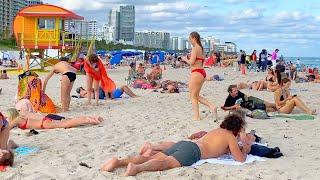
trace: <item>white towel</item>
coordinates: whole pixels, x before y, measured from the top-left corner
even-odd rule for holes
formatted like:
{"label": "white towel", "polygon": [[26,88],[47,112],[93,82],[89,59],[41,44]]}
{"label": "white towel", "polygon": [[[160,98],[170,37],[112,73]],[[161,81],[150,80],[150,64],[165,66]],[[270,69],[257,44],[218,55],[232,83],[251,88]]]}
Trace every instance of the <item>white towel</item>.
{"label": "white towel", "polygon": [[205,163],[215,164],[230,165],[242,165],[251,163],[255,161],[265,161],[264,159],[258,156],[248,155],[246,161],[242,163],[234,160],[232,156],[233,155],[224,155],[217,158],[206,159],[200,160],[192,165],[190,166],[194,168],[195,167],[201,165]]}

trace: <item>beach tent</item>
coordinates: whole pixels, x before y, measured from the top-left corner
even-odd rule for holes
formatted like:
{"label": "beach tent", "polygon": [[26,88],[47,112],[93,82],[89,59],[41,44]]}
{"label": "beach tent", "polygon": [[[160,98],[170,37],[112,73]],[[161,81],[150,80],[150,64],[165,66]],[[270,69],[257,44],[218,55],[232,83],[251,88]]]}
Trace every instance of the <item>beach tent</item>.
{"label": "beach tent", "polygon": [[122,58],[122,54],[118,54],[120,53],[113,55],[110,61],[111,66],[112,65],[116,65],[120,64]]}
{"label": "beach tent", "polygon": [[156,64],[160,63],[160,59],[158,55],[153,55],[151,60],[151,64]]}
{"label": "beach tent", "polygon": [[100,56],[105,57],[107,53],[106,50],[99,50],[95,53]]}

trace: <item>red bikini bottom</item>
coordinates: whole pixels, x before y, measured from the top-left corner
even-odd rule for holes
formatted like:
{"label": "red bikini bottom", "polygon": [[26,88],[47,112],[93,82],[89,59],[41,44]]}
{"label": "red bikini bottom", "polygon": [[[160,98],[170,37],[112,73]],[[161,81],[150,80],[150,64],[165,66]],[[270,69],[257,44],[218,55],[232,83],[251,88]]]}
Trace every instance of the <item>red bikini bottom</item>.
{"label": "red bikini bottom", "polygon": [[195,72],[197,72],[201,74],[201,76],[202,74],[205,79],[206,77],[206,73],[204,69],[196,69],[192,70],[192,73]]}

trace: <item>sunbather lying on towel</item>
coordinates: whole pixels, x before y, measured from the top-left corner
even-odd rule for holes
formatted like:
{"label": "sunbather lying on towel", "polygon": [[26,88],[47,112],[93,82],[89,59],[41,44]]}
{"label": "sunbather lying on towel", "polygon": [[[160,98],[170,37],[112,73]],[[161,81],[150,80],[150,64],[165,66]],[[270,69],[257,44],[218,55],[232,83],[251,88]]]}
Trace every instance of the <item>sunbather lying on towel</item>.
{"label": "sunbather lying on towel", "polygon": [[76,127],[82,125],[88,124],[92,125],[96,125],[101,123],[103,119],[100,117],[84,116],[73,118],[67,118],[57,115],[53,114],[49,114],[45,115],[23,111],[18,112],[16,109],[12,108],[7,110],[7,114],[10,126],[10,128],[18,127],[23,130],[28,129],[46,129],[65,128],[69,128]]}
{"label": "sunbather lying on towel", "polygon": [[[125,93],[131,97],[135,98],[140,96],[138,96],[132,92],[132,91],[128,86],[124,85],[119,88],[117,88],[111,93],[105,93],[103,89],[100,86],[99,91],[99,99],[103,100],[104,99],[114,99],[121,98],[122,94]],[[86,90],[82,87],[78,87],[80,88],[77,88],[76,92],[79,94],[80,98],[88,98],[88,94]],[[95,99],[94,95],[96,94],[92,93],[92,98]]]}
{"label": "sunbather lying on towel", "polygon": [[250,145],[244,144],[241,150],[238,145],[237,137],[246,124],[243,118],[238,114],[234,113],[226,116],[224,121],[221,123],[220,127],[209,132],[200,139],[194,142],[188,141],[180,141],[164,152],[160,152],[150,157],[146,157],[139,155],[134,157],[130,157],[126,159],[122,159],[113,158],[107,162],[102,166],[102,170],[111,172],[117,168],[127,166],[125,176],[133,176],[144,171],[161,171],[184,166],[189,166],[201,159],[215,158],[227,153],[230,151],[233,157],[237,161],[244,162],[248,153],[250,152]]}
{"label": "sunbather lying on towel", "polygon": [[[256,139],[256,136],[250,133],[240,132],[240,133],[238,137],[239,142],[238,143],[241,149],[242,144],[244,143],[250,145],[251,145],[251,151],[248,153],[250,154],[262,157],[275,158],[277,158],[283,156],[283,155],[278,147],[273,148],[269,148],[265,146],[257,144],[253,144],[254,142],[258,142],[260,141]],[[156,144],[154,144],[147,142],[144,145],[140,150],[139,154],[145,157],[149,157],[154,155],[158,153],[159,152],[164,152],[177,143],[175,142],[167,141],[169,142],[163,142]],[[193,140],[197,140],[201,138],[207,134],[207,132],[205,131],[201,131],[191,135],[188,139]],[[257,136],[257,137],[261,139],[261,138]]]}
{"label": "sunbather lying on towel", "polygon": [[237,85],[230,85],[228,88],[229,95],[227,98],[223,107],[220,107],[224,110],[234,110],[242,108],[246,108],[250,110],[253,110],[248,107],[246,107],[250,104],[247,102],[251,102],[251,106],[253,104],[255,104],[255,106],[265,106],[267,112],[272,112],[277,110],[275,104],[267,102],[258,98],[252,96],[248,96],[238,90]]}

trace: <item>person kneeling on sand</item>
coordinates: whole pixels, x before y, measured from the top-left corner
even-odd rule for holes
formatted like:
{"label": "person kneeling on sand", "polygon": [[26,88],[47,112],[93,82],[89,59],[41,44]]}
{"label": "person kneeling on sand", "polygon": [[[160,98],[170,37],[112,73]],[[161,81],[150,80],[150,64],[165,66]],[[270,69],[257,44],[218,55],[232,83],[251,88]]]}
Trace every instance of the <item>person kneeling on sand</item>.
{"label": "person kneeling on sand", "polygon": [[49,114],[45,115],[23,111],[18,112],[16,109],[12,108],[7,110],[7,115],[9,120],[10,128],[18,127],[23,130],[28,129],[46,129],[65,128],[69,128],[76,127],[82,125],[88,124],[93,125],[97,125],[99,124],[104,120],[100,117],[84,116],[73,118],[67,118],[57,115],[53,114]]}
{"label": "person kneeling on sand", "polygon": [[[102,88],[103,87],[99,87],[99,99],[102,100],[107,98],[108,99],[114,99],[121,98],[123,94],[124,93],[125,93],[131,97],[133,98],[140,97],[138,96],[132,92],[132,91],[128,86],[124,85],[119,88],[115,89],[112,93],[108,93],[106,94]],[[80,87],[76,89],[77,94],[78,93],[80,98],[88,98],[88,92],[82,87]],[[95,99],[95,95],[94,93],[90,93],[92,94],[92,98]]]}
{"label": "person kneeling on sand", "polygon": [[101,169],[110,172],[118,168],[127,166],[125,176],[133,176],[144,171],[161,171],[186,166],[190,166],[201,159],[215,158],[230,152],[235,161],[244,162],[248,153],[250,152],[250,145],[244,144],[242,150],[238,147],[237,137],[246,124],[243,118],[237,114],[231,114],[226,116],[220,127],[209,132],[200,139],[194,142],[188,141],[180,141],[164,152],[160,152],[150,157],[145,157],[140,155],[121,160],[116,158],[113,158],[104,164]]}
{"label": "person kneeling on sand", "polygon": [[9,123],[0,111],[0,166],[12,166],[14,161],[14,154],[11,149],[13,149],[17,147],[17,145],[11,140],[9,140],[9,136],[10,130]]}
{"label": "person kneeling on sand", "polygon": [[252,103],[257,105],[261,105],[265,106],[267,112],[272,112],[277,110],[275,104],[270,103],[260,99],[252,96],[248,96],[238,90],[237,85],[230,85],[228,88],[229,95],[228,96],[223,107],[220,107],[224,110],[234,110],[242,108],[248,108],[246,104],[248,104],[245,102],[252,102]]}
{"label": "person kneeling on sand", "polygon": [[312,110],[306,106],[304,102],[296,95],[294,95],[292,96],[289,91],[289,89],[291,85],[291,80],[287,78],[285,78],[281,80],[281,88],[280,88],[274,92],[274,94],[275,102],[279,112],[281,113],[290,114],[293,110],[296,106],[297,107],[303,111],[303,112],[311,115],[315,115],[316,114],[316,110]]}

